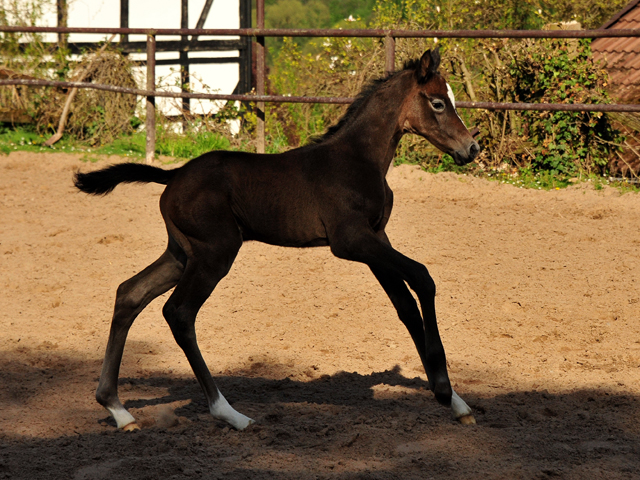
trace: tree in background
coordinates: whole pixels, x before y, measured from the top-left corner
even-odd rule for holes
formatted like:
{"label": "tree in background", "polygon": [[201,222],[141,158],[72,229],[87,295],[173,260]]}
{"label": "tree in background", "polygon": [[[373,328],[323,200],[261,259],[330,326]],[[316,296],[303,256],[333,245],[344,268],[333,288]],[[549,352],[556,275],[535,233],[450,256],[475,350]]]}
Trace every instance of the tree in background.
{"label": "tree in background", "polygon": [[[265,28],[317,29],[324,28],[366,28],[374,14],[374,7],[377,0],[265,0]],[[271,37],[266,39],[268,52],[267,61],[269,65],[273,65],[273,60],[283,45],[283,38]],[[309,50],[310,39],[301,38],[297,37],[295,42],[305,51]],[[357,24],[346,19],[358,20]]]}

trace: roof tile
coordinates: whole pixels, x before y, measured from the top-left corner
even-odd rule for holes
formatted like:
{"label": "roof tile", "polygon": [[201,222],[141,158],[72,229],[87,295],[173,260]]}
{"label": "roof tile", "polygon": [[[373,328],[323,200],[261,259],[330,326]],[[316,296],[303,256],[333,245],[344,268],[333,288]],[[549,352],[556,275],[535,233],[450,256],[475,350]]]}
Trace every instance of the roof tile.
{"label": "roof tile", "polygon": [[[602,38],[594,39],[591,44],[593,55],[596,60],[604,59],[607,63],[610,81],[615,94],[620,100],[636,102],[640,100],[640,38],[636,37],[626,38]],[[602,28],[621,29],[631,29],[640,28],[640,0],[632,0],[606,23]]]}

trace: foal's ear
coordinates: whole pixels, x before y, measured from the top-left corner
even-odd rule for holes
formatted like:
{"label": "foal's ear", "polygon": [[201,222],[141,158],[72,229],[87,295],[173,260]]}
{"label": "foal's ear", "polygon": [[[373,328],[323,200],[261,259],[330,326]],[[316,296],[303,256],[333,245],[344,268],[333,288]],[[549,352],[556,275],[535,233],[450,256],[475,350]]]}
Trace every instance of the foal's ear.
{"label": "foal's ear", "polygon": [[440,54],[439,47],[437,47],[433,50],[427,50],[422,56],[420,60],[419,66],[417,70],[419,83],[426,82],[432,75],[436,73],[439,67],[441,58]]}

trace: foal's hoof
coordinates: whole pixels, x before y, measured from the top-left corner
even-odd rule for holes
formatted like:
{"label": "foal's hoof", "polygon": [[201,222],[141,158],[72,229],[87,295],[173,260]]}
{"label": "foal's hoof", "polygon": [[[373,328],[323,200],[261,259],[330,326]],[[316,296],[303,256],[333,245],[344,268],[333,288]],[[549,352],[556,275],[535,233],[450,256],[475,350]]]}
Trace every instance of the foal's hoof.
{"label": "foal's hoof", "polygon": [[238,430],[241,431],[245,429],[249,426],[256,423],[255,420],[252,419],[241,414],[237,412],[235,413],[238,413],[238,417],[234,419],[234,421],[232,424],[233,427]]}
{"label": "foal's hoof", "polygon": [[140,427],[134,422],[132,422],[122,427],[122,430],[126,432],[132,432],[138,430],[140,430]]}
{"label": "foal's hoof", "polygon": [[461,424],[465,425],[469,425],[476,424],[476,421],[473,415],[465,415],[457,419]]}

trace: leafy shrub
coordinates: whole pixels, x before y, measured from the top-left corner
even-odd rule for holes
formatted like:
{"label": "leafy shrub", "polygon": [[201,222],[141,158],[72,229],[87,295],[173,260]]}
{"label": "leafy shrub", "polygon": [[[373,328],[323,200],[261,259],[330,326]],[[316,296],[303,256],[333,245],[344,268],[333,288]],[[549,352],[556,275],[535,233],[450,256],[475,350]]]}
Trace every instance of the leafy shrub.
{"label": "leafy shrub", "polygon": [[[511,87],[516,101],[528,103],[532,102],[555,103],[611,103],[605,88],[607,80],[606,72],[593,62],[589,40],[572,41],[549,41],[527,42],[521,43],[518,55],[514,55],[508,67]],[[619,131],[614,128],[608,116],[599,112],[536,112],[529,111],[520,113],[524,120],[520,133],[528,136],[531,148],[529,153],[531,166],[536,170],[548,170],[555,174],[574,175],[580,171],[588,173],[600,173],[623,139]]]}
{"label": "leafy shrub", "polygon": [[[275,59],[268,87],[269,92],[283,95],[308,96],[354,97],[369,78],[382,75],[382,65],[380,57],[381,45],[379,40],[363,38],[328,38],[312,41],[315,52],[303,53],[297,43],[286,37]],[[325,129],[337,121],[345,110],[344,106],[325,104],[305,104],[283,103],[269,106],[267,110],[266,132],[272,142],[277,142],[283,145],[296,146],[306,143],[310,137],[323,133]]]}
{"label": "leafy shrub", "polygon": [[[482,144],[484,150],[479,160],[480,166],[493,169],[511,166],[549,171],[554,175],[573,176],[579,173],[603,173],[609,159],[615,152],[623,139],[606,114],[583,112],[493,111],[473,111],[473,120],[483,133]],[[505,42],[483,42],[481,53],[484,64],[484,77],[474,88],[484,100],[501,102],[546,103],[612,103],[605,89],[607,78],[606,72],[593,61],[588,41],[568,40],[526,40]],[[467,55],[467,62],[473,64],[474,58]]]}

